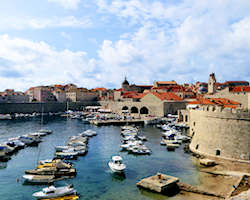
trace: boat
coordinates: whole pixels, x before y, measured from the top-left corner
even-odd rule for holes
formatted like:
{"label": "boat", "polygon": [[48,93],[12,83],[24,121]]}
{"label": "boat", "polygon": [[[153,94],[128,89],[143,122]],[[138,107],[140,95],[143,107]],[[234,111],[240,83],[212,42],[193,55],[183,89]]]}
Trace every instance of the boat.
{"label": "boat", "polygon": [[123,162],[123,160],[121,156],[112,156],[111,161],[108,162],[108,165],[113,172],[119,173],[123,173],[126,167],[126,166]]}
{"label": "boat", "polygon": [[94,131],[89,129],[80,134],[82,136],[86,136],[90,137],[95,136],[97,135],[96,131]]}
{"label": "boat", "polygon": [[69,176],[75,176],[76,174],[76,169],[74,168],[69,168],[71,169],[64,168],[60,169],[55,167],[45,167],[47,168],[42,168],[31,170],[27,170],[26,169],[25,174],[36,175],[55,175],[56,177]]}
{"label": "boat", "polygon": [[33,195],[32,196],[38,199],[48,199],[52,198],[63,197],[69,195],[74,195],[76,194],[76,190],[74,190],[73,185],[69,185],[61,187],[56,187],[52,185],[52,186],[47,187],[45,188],[41,191],[33,193]]}
{"label": "boat", "polygon": [[22,176],[23,178],[25,183],[41,184],[45,184],[56,181],[55,176],[53,175],[26,175],[28,174]]}
{"label": "boat", "polygon": [[77,157],[78,153],[76,152],[56,152],[55,154],[55,158],[64,159],[69,159],[69,160],[73,159],[77,159]]}
{"label": "boat", "polygon": [[58,197],[54,198],[44,199],[45,200],[77,200],[80,198],[76,195],[70,195],[68,196],[69,195],[62,197]]}

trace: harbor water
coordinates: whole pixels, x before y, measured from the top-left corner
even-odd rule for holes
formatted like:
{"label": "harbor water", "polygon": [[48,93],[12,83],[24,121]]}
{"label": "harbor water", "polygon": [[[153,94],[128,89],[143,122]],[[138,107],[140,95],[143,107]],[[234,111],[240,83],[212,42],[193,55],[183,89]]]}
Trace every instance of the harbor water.
{"label": "harbor water", "polygon": [[[7,162],[7,166],[0,168],[0,200],[27,200],[32,199],[33,193],[47,186],[41,185],[24,185],[21,178],[25,171],[29,169],[34,169],[38,160],[51,159],[55,151],[54,147],[57,145],[64,145],[68,138],[73,135],[76,135],[88,129],[92,129],[96,131],[98,135],[90,139],[88,153],[84,156],[72,162],[77,170],[77,177],[61,181],[55,183],[56,186],[62,186],[66,184],[73,184],[79,195],[81,200],[115,200],[119,199],[123,200],[151,200],[176,199],[176,197],[169,197],[136,188],[136,183],[143,178],[155,174],[159,172],[178,177],[183,182],[196,185],[199,184],[199,173],[189,154],[185,154],[183,150],[183,145],[173,152],[168,152],[165,146],[160,146],[161,135],[161,131],[155,127],[151,126],[140,127],[143,133],[149,140],[145,143],[152,151],[152,155],[145,155],[137,156],[124,152],[120,152],[121,139],[119,126],[106,126],[98,127],[84,123],[80,120],[55,117],[44,118],[43,128],[50,129],[53,133],[44,137],[43,142],[39,144],[39,147],[27,147],[12,155],[12,159]],[[0,121],[0,143],[5,141],[9,138],[40,130],[40,118],[34,118],[25,120],[12,120]],[[111,172],[107,164],[111,156],[118,154],[122,156],[127,167],[125,171],[125,176],[120,176]]]}

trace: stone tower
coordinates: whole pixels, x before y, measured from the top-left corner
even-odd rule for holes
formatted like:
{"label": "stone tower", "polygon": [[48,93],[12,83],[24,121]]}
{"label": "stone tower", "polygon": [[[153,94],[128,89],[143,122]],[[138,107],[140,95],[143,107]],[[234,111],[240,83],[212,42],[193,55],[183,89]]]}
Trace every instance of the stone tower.
{"label": "stone tower", "polygon": [[125,76],[125,79],[122,84],[122,89],[126,91],[129,91],[130,90],[129,83],[126,78]]}
{"label": "stone tower", "polygon": [[209,94],[213,94],[216,93],[216,81],[215,74],[213,73],[209,75],[208,86],[208,92]]}

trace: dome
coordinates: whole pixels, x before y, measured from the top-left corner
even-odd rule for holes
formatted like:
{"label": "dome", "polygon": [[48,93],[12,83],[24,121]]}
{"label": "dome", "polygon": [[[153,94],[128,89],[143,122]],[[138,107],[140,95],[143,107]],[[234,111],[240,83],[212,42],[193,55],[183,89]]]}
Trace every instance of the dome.
{"label": "dome", "polygon": [[124,84],[129,85],[129,83],[126,78],[125,76],[125,79],[122,84],[122,85],[126,85]]}

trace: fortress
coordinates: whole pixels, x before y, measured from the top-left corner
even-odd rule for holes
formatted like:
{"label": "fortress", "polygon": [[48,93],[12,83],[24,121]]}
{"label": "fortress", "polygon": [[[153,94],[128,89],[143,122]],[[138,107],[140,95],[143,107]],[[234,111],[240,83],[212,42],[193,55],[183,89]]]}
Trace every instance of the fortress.
{"label": "fortress", "polygon": [[227,108],[216,106],[203,106],[199,109],[189,109],[189,115],[190,135],[192,136],[192,140],[190,146],[190,150],[195,153],[206,156],[211,157],[215,157],[235,161],[245,162],[250,163],[250,124],[250,113],[242,110]]}

